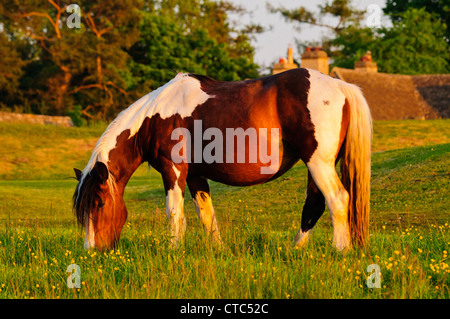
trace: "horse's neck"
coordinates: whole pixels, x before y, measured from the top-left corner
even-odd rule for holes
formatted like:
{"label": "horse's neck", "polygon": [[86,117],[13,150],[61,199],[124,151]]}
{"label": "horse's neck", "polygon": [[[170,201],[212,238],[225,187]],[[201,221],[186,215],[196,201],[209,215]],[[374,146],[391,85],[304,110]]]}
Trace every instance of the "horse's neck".
{"label": "horse's neck", "polygon": [[110,151],[109,156],[109,169],[112,174],[115,177],[117,184],[121,185],[125,187],[132,175],[142,163],[144,158],[143,147],[140,143],[143,139],[141,134],[137,134],[130,138],[128,138],[129,134],[126,132],[120,135],[117,138],[117,142],[115,148]]}

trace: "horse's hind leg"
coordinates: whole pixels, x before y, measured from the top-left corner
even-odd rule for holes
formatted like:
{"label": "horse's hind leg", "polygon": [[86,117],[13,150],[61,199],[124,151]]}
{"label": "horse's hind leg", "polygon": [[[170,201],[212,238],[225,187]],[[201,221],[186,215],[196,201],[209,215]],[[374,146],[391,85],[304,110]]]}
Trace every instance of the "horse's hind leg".
{"label": "horse's hind leg", "polygon": [[342,184],[337,174],[333,162],[328,163],[317,159],[312,161],[308,162],[307,166],[310,171],[315,183],[322,193],[325,198],[328,207],[330,211],[333,228],[333,243],[337,249],[342,250],[349,247],[351,243],[348,219],[348,211],[349,195]]}
{"label": "horse's hind leg", "polygon": [[301,247],[305,246],[308,240],[311,231],[314,226],[323,213],[325,208],[325,199],[323,195],[316,185],[309,171],[308,172],[308,176],[307,195],[303,209],[301,223],[301,227],[298,233],[295,238],[295,242],[297,247]]}
{"label": "horse's hind leg", "polygon": [[208,181],[203,177],[197,177],[188,176],[187,183],[195,205],[197,214],[204,228],[207,233],[213,240],[215,242],[221,243],[220,234],[217,225],[217,221],[215,215],[214,209],[212,203]]}

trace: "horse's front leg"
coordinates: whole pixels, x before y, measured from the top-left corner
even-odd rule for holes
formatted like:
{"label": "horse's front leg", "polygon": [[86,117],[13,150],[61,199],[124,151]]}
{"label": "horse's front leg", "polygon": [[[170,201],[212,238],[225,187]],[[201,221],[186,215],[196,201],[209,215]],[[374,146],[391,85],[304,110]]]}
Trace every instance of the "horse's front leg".
{"label": "horse's front leg", "polygon": [[178,244],[183,240],[186,229],[186,219],[184,213],[184,199],[185,185],[187,173],[187,166],[180,164],[175,164],[171,162],[164,164],[161,172],[164,184],[166,195],[166,213],[169,224],[169,228],[171,239],[171,247],[174,248],[178,247]]}

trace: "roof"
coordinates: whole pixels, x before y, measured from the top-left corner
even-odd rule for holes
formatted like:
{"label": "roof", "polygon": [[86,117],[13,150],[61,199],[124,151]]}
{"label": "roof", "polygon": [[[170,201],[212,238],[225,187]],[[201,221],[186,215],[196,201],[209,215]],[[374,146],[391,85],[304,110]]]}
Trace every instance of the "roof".
{"label": "roof", "polygon": [[423,119],[446,118],[450,118],[450,74],[420,75],[415,76],[372,72],[335,67],[329,74],[344,81],[360,86],[371,110],[373,119],[378,120]]}

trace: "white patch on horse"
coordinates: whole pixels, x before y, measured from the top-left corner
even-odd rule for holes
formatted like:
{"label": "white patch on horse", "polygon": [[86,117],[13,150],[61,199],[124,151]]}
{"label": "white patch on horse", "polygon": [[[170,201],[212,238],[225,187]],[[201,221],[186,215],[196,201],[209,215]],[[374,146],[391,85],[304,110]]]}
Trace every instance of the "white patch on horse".
{"label": "white patch on horse", "polygon": [[183,238],[186,228],[186,221],[183,210],[184,208],[184,198],[183,193],[178,183],[178,179],[181,173],[173,164],[172,167],[176,177],[173,188],[167,191],[166,202],[166,214],[169,221],[170,233],[172,238],[171,243],[172,247],[176,247],[178,241]]}
{"label": "white patch on horse", "polygon": [[296,247],[302,248],[305,247],[308,241],[311,231],[311,229],[310,229],[305,232],[304,232],[300,229],[295,238],[295,241]]}
{"label": "white patch on horse", "polygon": [[[338,87],[337,80],[321,73],[315,70],[307,69],[310,75],[309,79],[310,83],[310,89],[308,93],[308,107],[310,114],[311,120],[315,128],[315,138],[318,144],[317,148],[312,157],[317,156],[328,162],[334,162],[339,144],[340,131],[342,119],[343,109],[345,101],[345,96]],[[326,105],[322,102],[325,100],[330,102]]]}
{"label": "white patch on horse", "polygon": [[175,184],[173,189],[168,190],[168,193],[166,197],[166,212],[167,216],[169,219],[176,215],[178,215],[181,210],[182,212],[183,204],[183,200],[184,200],[181,189],[178,185],[179,184]]}
{"label": "white patch on horse", "polygon": [[172,164],[172,168],[176,176],[177,181],[181,173],[180,170],[179,171],[173,163]]}
{"label": "white patch on horse", "polygon": [[[348,213],[348,199],[349,195],[343,186],[335,170],[335,161],[338,150],[345,95],[340,90],[338,84],[340,80],[334,79],[319,72],[314,70],[308,70],[310,75],[309,79],[310,83],[310,89],[308,95],[308,108],[310,112],[311,120],[315,128],[315,138],[318,144],[316,149],[307,164],[309,170],[316,184],[323,194],[330,211],[333,225],[333,243],[340,251],[350,245],[350,239],[349,228],[347,219]],[[326,105],[322,102],[325,100],[330,102]]]}
{"label": "white patch on horse", "polygon": [[200,81],[186,74],[179,73],[176,77],[164,85],[144,96],[122,111],[101,136],[92,154],[91,158],[83,172],[83,176],[90,172],[97,161],[103,162],[108,167],[109,153],[116,145],[117,137],[123,132],[128,129],[130,130],[129,138],[135,135],[139,130],[145,118],[159,114],[163,120],[177,114],[184,118],[190,116],[198,105],[205,103],[208,99],[215,97],[209,95],[202,90]]}
{"label": "white patch on horse", "polygon": [[86,223],[85,228],[86,231],[85,236],[85,241],[84,246],[85,250],[88,250],[94,247],[95,247],[95,236],[93,222],[92,218],[88,217],[86,220],[85,225]]}

